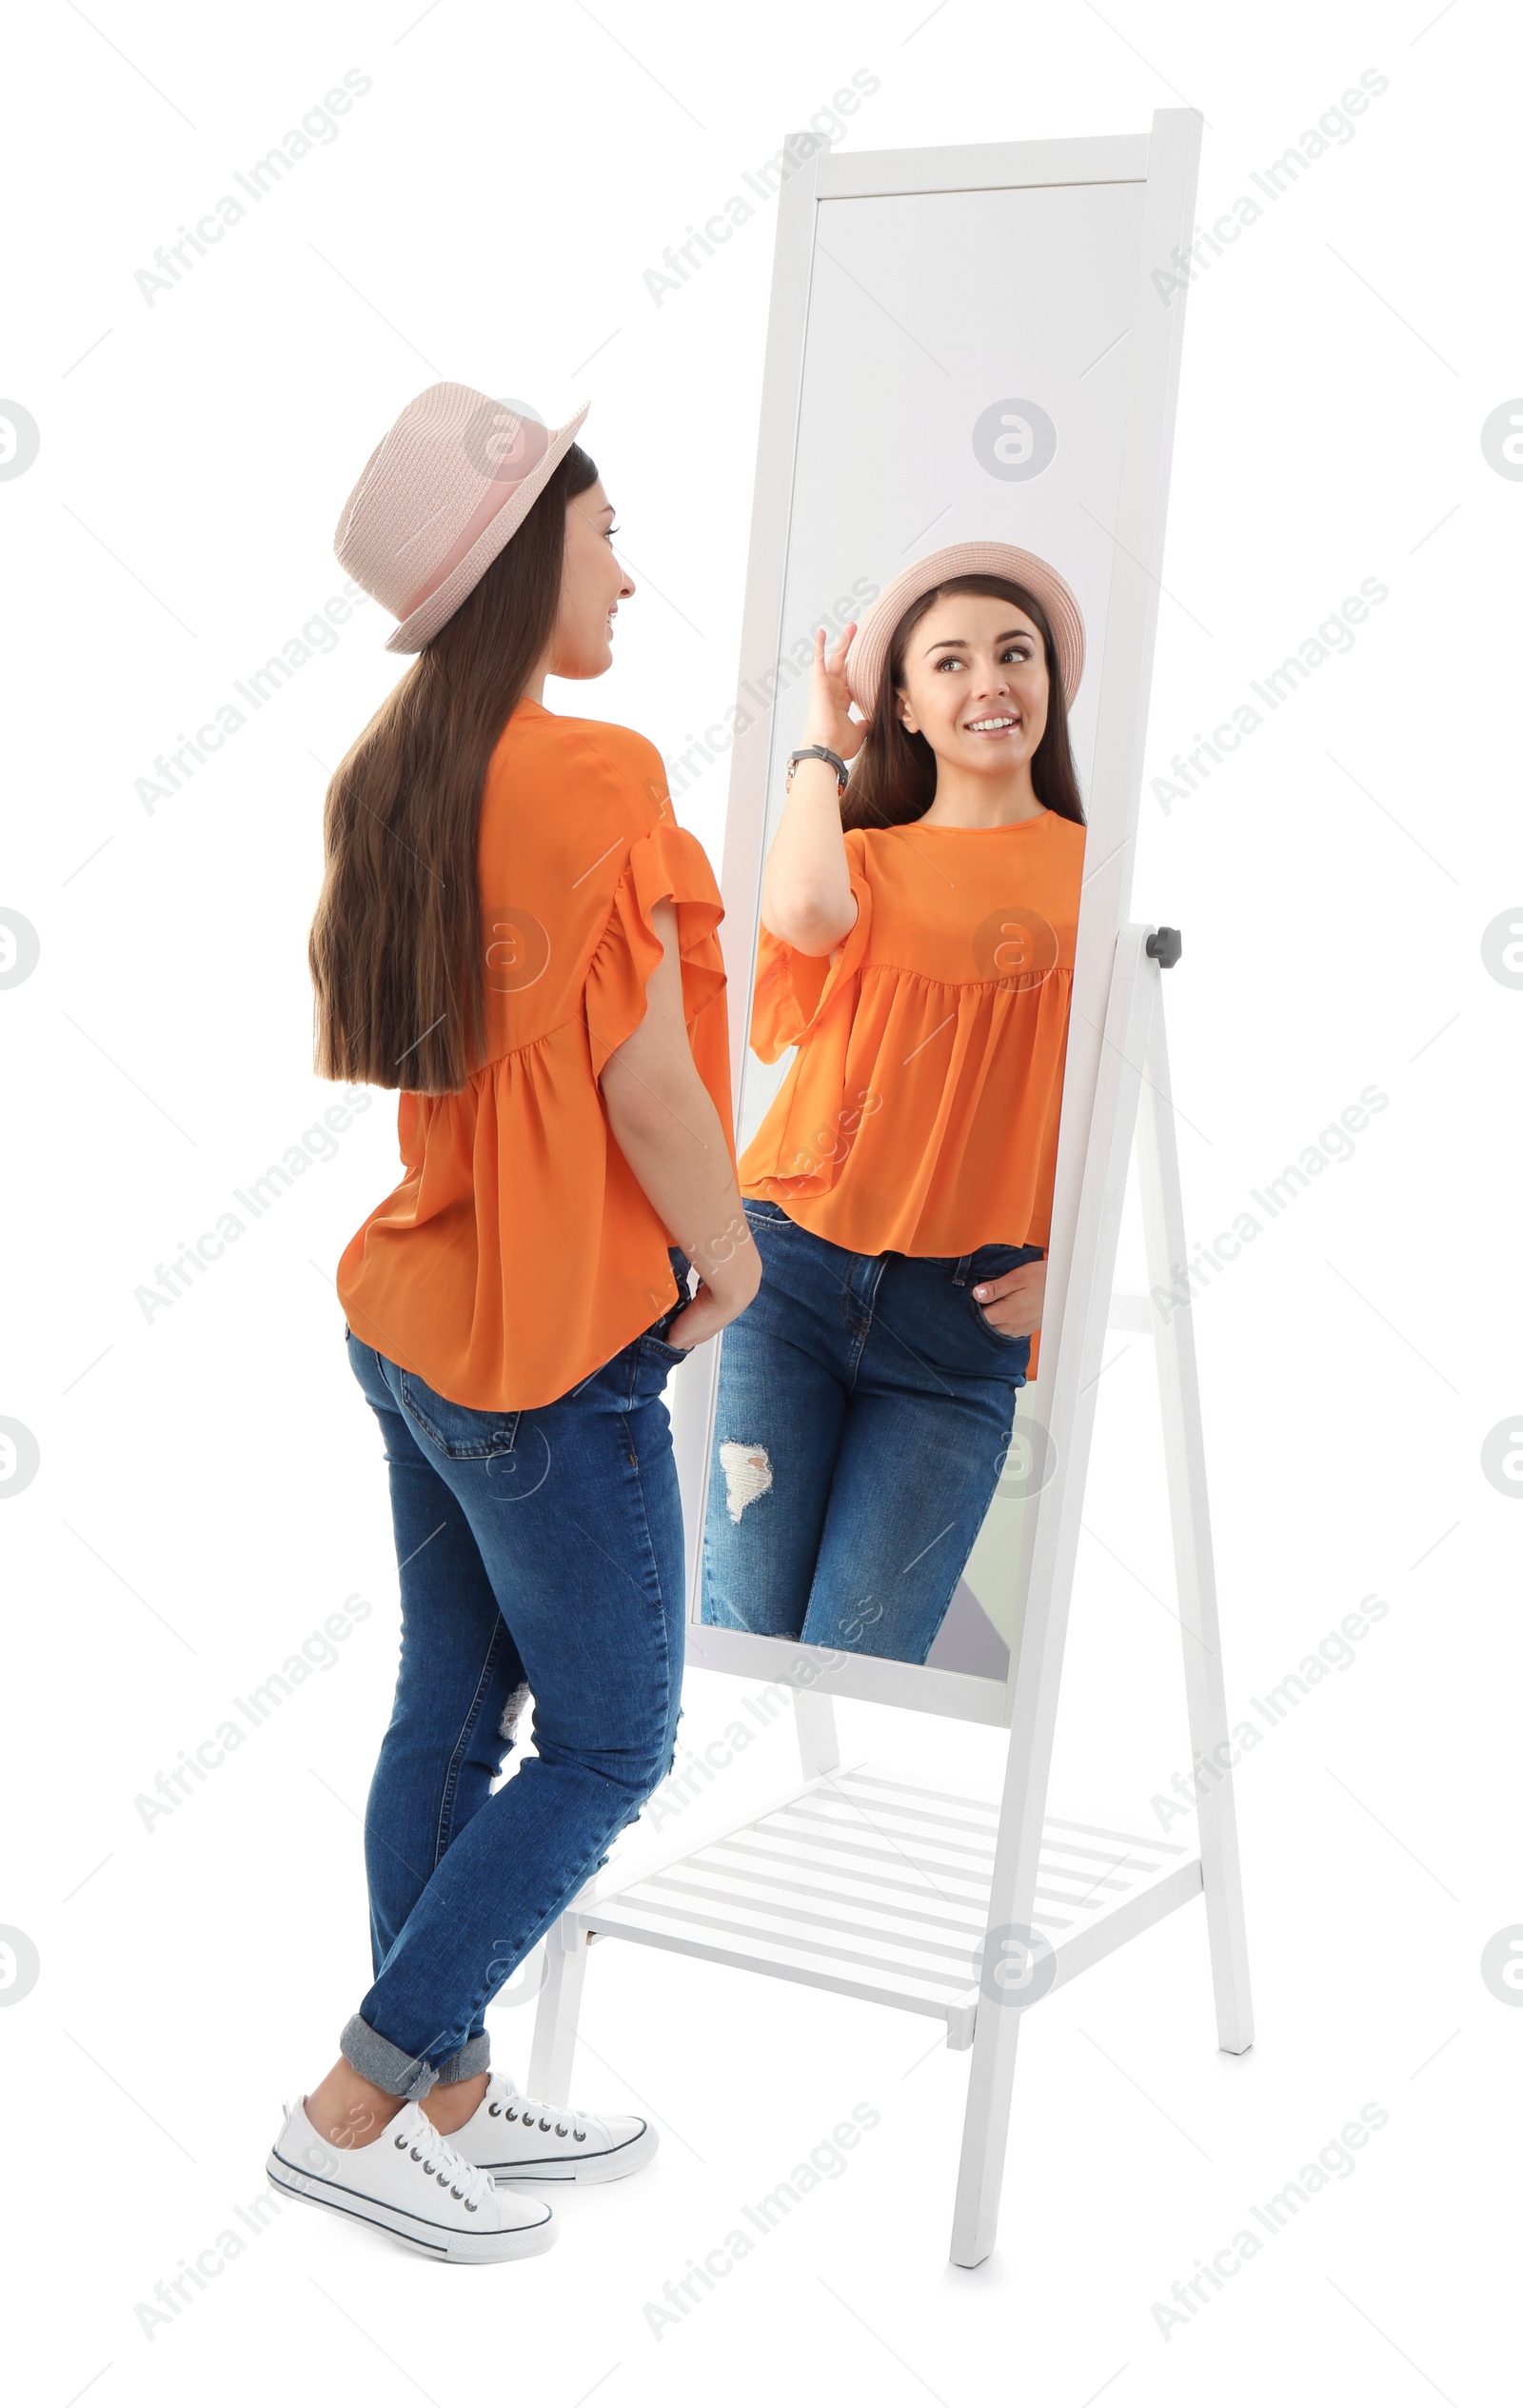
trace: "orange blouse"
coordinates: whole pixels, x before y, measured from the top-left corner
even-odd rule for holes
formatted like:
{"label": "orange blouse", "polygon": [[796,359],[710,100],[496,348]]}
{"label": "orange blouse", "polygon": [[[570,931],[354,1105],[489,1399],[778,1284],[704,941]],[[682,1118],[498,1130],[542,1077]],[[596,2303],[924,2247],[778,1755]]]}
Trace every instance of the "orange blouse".
{"label": "orange blouse", "polygon": [[486,981],[486,1055],[462,1090],[446,1095],[401,1092],[397,1141],[406,1175],[351,1238],[338,1264],[337,1290],[353,1333],[459,1403],[489,1410],[531,1408],[560,1398],[630,1342],[676,1299],[666,1232],[613,1139],[597,1080],[610,1054],[644,1018],[645,982],[663,956],[651,911],[663,897],[676,901],[684,1013],[696,1065],[733,1148],[724,973],[717,932],[724,908],[702,845],[677,823],[657,747],[630,728],[556,714],[525,696],[510,717],[489,761],[477,847]]}
{"label": "orange blouse", "polygon": [[[765,1064],[798,1046],[785,1079],[740,1162],[742,1193],[774,1201],[805,1228],[862,1254],[960,1255],[987,1244],[1048,1244],[1086,828],[1048,810],[1034,820],[985,829],[920,825],[846,831],[843,844],[860,917],[832,958],[806,956],[762,927],[749,1044]],[[1035,1376],[1038,1348],[1034,1337],[1027,1377]]]}

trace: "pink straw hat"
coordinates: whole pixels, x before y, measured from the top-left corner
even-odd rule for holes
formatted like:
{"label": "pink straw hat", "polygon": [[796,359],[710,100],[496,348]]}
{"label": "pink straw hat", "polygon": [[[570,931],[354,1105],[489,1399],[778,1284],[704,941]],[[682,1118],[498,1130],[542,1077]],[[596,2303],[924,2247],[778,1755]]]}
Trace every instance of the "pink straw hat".
{"label": "pink straw hat", "polygon": [[550,430],[522,405],[499,401],[467,386],[444,381],[410,400],[371,455],[343,511],[333,544],[339,562],[360,586],[401,622],[386,644],[388,651],[418,652],[437,633],[517,530],[586,417],[588,401],[562,427]]}
{"label": "pink straw hat", "polygon": [[1048,563],[1027,550],[995,540],[955,542],[926,556],[899,574],[870,605],[849,647],[845,667],[850,696],[866,717],[872,716],[895,628],[913,604],[937,586],[963,575],[992,574],[1024,586],[1044,607],[1050,623],[1058,653],[1065,709],[1071,707],[1082,672],[1084,658],[1084,626],[1078,603],[1067,583]]}

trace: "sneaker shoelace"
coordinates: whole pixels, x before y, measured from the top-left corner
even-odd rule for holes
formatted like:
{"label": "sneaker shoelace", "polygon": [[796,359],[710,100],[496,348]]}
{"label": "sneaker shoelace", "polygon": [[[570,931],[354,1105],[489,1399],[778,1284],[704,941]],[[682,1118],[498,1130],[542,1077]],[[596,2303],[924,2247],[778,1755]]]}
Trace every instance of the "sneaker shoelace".
{"label": "sneaker shoelace", "polygon": [[541,2133],[551,2133],[561,2138],[571,2137],[579,2142],[586,2140],[589,2119],[585,2111],[569,2107],[557,2107],[547,2102],[537,2101],[515,2090],[504,2102],[492,2101],[487,2110],[491,2116],[501,2115],[506,2123],[521,2121],[524,2131],[536,2126]]}
{"label": "sneaker shoelace", "polygon": [[396,2150],[407,2152],[408,2159],[471,2213],[478,2213],[485,2199],[494,2193],[490,2175],[460,2154],[425,2117],[410,2134],[399,2135],[394,2143]]}

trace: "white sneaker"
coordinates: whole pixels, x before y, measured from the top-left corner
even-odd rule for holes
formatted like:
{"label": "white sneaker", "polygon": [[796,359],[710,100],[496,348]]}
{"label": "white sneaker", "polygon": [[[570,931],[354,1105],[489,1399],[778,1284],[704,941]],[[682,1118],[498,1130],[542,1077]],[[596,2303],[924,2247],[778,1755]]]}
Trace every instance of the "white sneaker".
{"label": "white sneaker", "polygon": [[427,2256],[451,2261],[486,2262],[541,2253],[552,2244],[556,2233],[547,2205],[497,2189],[490,2177],[436,2130],[417,2102],[408,2100],[371,2143],[341,2149],[328,2144],[309,2122],[302,2099],[292,2107],[266,2162],[268,2178],[279,2190],[376,2227]]}
{"label": "white sneaker", "polygon": [[501,2182],[513,2180],[599,2182],[619,2179],[644,2164],[655,2153],[659,2137],[654,2125],[634,2115],[592,2116],[580,2109],[560,2108],[525,2098],[509,2079],[492,2073],[484,2099],[466,2123],[448,2136],[456,2149]]}

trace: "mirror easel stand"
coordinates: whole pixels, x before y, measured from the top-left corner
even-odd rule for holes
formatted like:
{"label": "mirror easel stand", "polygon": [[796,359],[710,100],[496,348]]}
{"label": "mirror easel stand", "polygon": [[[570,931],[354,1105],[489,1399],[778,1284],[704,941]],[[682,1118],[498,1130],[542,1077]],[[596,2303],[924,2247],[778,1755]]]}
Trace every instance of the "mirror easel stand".
{"label": "mirror easel stand", "polygon": [[[1004,1682],[689,1624],[689,1661],[707,1669],[773,1680],[793,1692],[801,1771],[781,1799],[697,1846],[681,1842],[589,1885],[548,1934],[528,2086],[545,2100],[567,2100],[588,1942],[611,1936],[933,2017],[972,2058],[950,2255],[973,2268],[994,2248],[1020,2023],[1041,2000],[1197,1896],[1204,1898],[1219,2046],[1236,2056],[1252,2044],[1252,2015],[1191,1306],[1162,1306],[1187,1256],[1159,981],[1178,938],[1127,918],[1184,309],[1159,308],[1151,265],[1181,257],[1191,239],[1201,123],[1193,109],[1157,111],[1149,136],[810,157],[808,136],[789,137],[801,166],[781,191],[742,647],[745,660],[770,660],[780,639],[816,217],[828,197],[1143,183],[1145,190],[1091,794],[1094,864],[1078,928],[1038,1373],[1029,1393],[1054,1468],[1023,1514],[1018,1590],[1025,1604]],[[1066,1634],[1106,1327],[1150,1333],[1155,1343],[1192,1759],[1224,1768],[1198,1799],[1198,1855],[1169,1840],[1048,1816],[1048,1789]],[[996,1801],[841,1764],[830,1691],[1008,1729],[1003,1795]],[[749,994],[771,729],[760,720],[734,744],[723,885],[736,930],[751,929],[752,954],[728,964],[736,991]],[[695,1597],[710,1424],[688,1410],[706,1368],[696,1358],[674,1374],[674,1435],[690,1522]],[[1135,1145],[1152,1297],[1113,1294],[1119,1222]],[[714,1344],[705,1347],[710,1418],[717,1385]]]}

